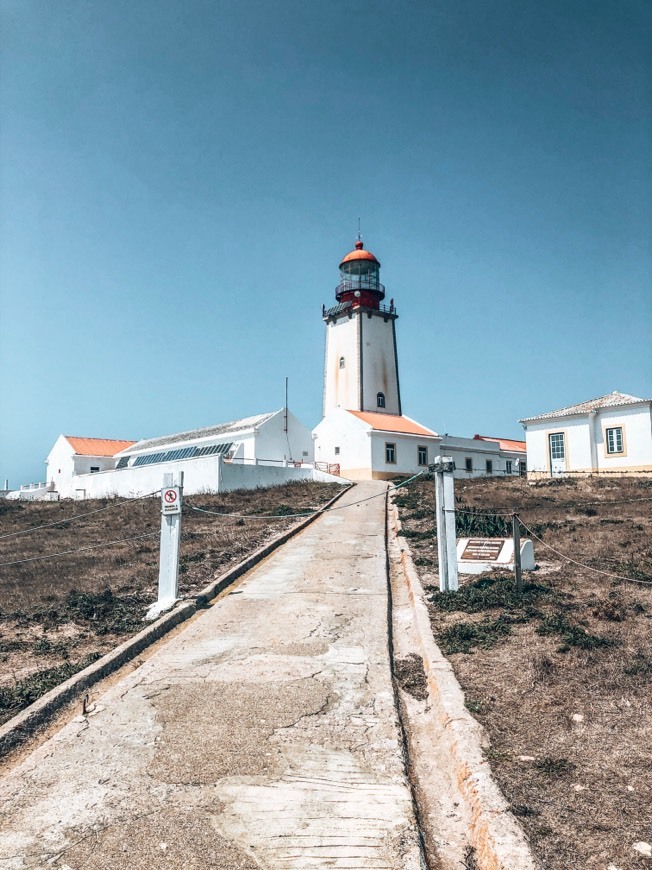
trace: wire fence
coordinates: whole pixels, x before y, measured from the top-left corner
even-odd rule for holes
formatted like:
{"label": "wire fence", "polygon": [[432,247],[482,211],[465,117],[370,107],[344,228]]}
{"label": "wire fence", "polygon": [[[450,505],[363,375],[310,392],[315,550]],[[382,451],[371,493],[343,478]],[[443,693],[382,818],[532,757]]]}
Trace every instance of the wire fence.
{"label": "wire fence", "polygon": [[89,511],[62,518],[52,522],[30,527],[25,529],[0,535],[0,539],[4,539],[29,534],[47,528],[69,523],[89,516],[120,507],[129,504],[129,505],[154,496],[160,494],[161,489],[159,489],[144,495],[114,503]]}
{"label": "wire fence", "polygon": [[[203,508],[186,500],[183,506],[185,510],[204,515],[228,519],[262,521],[303,519],[350,508],[385,496],[388,490],[394,492],[429,474],[429,469],[425,469],[368,497],[343,504],[336,504],[312,510],[274,514],[257,514],[237,513]],[[484,518],[494,524],[494,529],[499,528],[498,521],[510,522],[514,516],[527,534],[559,557],[586,570],[625,582],[652,585],[652,581],[630,577],[596,568],[566,554],[547,543],[534,529],[523,521],[520,515],[522,508],[498,508],[486,511],[462,505],[454,510],[462,516]],[[136,542],[159,535],[159,531],[148,531],[142,534],[56,552],[7,561],[0,564],[0,568],[62,557],[114,545]],[[71,523],[84,518],[150,498],[161,493],[159,489],[133,499],[128,499],[47,523],[0,535],[1,540],[28,534],[41,530]],[[549,508],[563,509],[567,508],[576,509],[592,506],[607,508],[611,505],[624,505],[652,501],[652,496],[636,498],[567,503],[536,506],[537,511]]]}

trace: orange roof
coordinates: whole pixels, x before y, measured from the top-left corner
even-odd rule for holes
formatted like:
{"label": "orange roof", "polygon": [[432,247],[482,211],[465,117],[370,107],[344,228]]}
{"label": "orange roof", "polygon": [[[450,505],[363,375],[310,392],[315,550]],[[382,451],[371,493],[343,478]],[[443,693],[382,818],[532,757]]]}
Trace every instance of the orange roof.
{"label": "orange roof", "polygon": [[436,433],[424,427],[407,417],[403,416],[374,412],[363,412],[350,410],[349,413],[371,426],[375,430],[406,434],[420,435],[433,437],[438,437]]}
{"label": "orange roof", "polygon": [[526,441],[497,438],[475,434],[473,439],[476,440],[498,443],[501,450],[526,453]]}
{"label": "orange roof", "polygon": [[374,254],[369,251],[363,249],[363,242],[359,239],[355,245],[355,249],[345,256],[341,262],[340,266],[347,262],[358,260],[369,260],[375,262],[380,266],[380,264]]}
{"label": "orange roof", "polygon": [[101,456],[112,456],[136,443],[134,440],[121,440],[64,436],[73,448],[76,454],[80,455]]}

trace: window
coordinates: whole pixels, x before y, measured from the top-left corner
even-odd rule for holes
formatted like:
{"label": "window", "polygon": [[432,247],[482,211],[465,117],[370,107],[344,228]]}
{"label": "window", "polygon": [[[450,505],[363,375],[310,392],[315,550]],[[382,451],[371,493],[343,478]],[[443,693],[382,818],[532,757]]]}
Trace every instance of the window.
{"label": "window", "polygon": [[396,444],[385,442],[385,460],[387,464],[396,464]]}
{"label": "window", "polygon": [[339,368],[342,369],[345,367],[345,359],[342,355],[339,360]]}
{"label": "window", "polygon": [[493,464],[492,460],[486,460],[486,473],[488,474],[492,474],[493,472]]}
{"label": "window", "polygon": [[520,475],[525,475],[526,473],[526,461],[524,460],[519,460],[519,471]]}
{"label": "window", "polygon": [[418,460],[418,466],[428,466],[428,450],[427,446],[417,446]]}
{"label": "window", "polygon": [[512,474],[512,460],[508,459],[506,461],[506,473],[508,474]]}
{"label": "window", "polygon": [[339,446],[335,446],[334,451],[335,455],[340,455],[340,448]]}
{"label": "window", "polygon": [[380,391],[377,395],[377,407],[380,408],[385,408],[385,394],[381,392]]}
{"label": "window", "polygon": [[90,469],[90,473],[95,473],[100,471],[100,467],[98,466],[91,466]]}
{"label": "window", "polygon": [[465,469],[468,473],[473,471],[473,461],[472,457],[466,457],[465,460]]}
{"label": "window", "polygon": [[623,432],[622,427],[616,427],[612,428],[607,428],[606,433],[607,453],[612,454],[623,453]]}

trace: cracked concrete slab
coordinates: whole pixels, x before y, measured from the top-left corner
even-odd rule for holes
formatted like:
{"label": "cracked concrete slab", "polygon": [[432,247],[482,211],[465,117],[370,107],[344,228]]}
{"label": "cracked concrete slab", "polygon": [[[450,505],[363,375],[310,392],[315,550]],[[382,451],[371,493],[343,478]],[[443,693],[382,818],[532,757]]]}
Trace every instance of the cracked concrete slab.
{"label": "cracked concrete slab", "polygon": [[[75,718],[7,774],[0,784],[0,870],[35,868],[198,868],[292,870],[314,867],[389,870],[421,870],[422,858],[395,707],[389,665],[384,536],[384,500],[380,498],[326,514],[248,574],[239,587],[170,640],[137,669],[96,698],[91,714]],[[384,490],[383,483],[365,483],[346,494],[338,506]]]}

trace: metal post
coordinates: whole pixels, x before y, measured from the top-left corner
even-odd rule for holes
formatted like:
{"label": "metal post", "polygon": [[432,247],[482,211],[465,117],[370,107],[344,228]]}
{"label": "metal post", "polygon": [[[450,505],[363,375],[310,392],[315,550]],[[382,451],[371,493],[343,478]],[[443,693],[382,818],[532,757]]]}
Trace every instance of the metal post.
{"label": "metal post", "polygon": [[516,589],[519,594],[522,592],[522,579],[521,556],[520,531],[520,522],[516,511],[513,511],[512,516],[514,551],[514,565],[516,584]]}
{"label": "metal post", "polygon": [[159,614],[173,606],[178,599],[178,576],[183,485],[183,472],[180,472],[175,483],[173,474],[164,474],[161,495],[161,523],[159,577],[158,588],[158,600],[148,611],[146,618],[150,620],[156,618]]}
{"label": "metal post", "polygon": [[436,513],[440,586],[440,591],[457,591],[458,587],[457,554],[457,546],[455,522],[454,489],[454,483],[453,472],[456,465],[450,457],[436,457],[434,465],[429,467],[435,474]]}

